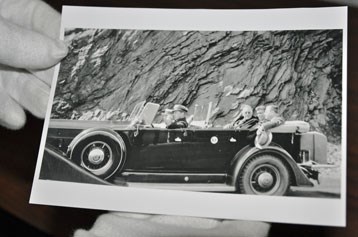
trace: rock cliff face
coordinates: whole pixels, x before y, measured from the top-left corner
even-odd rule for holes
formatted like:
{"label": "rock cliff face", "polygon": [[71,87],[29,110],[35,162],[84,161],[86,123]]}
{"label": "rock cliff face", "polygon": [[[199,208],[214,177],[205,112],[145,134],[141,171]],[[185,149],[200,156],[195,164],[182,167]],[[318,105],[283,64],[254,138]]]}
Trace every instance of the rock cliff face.
{"label": "rock cliff face", "polygon": [[339,141],[341,133],[342,81],[342,30],[270,31],[215,32],[197,31],[108,30],[92,29],[67,29],[65,38],[71,45],[70,53],[61,65],[52,111],[52,118],[75,118],[87,111],[130,112],[136,103],[143,100],[160,103],[163,108],[171,107],[175,104],[183,104],[190,108],[189,114],[193,112],[195,105],[205,105],[212,100],[214,111],[212,118],[214,125],[225,124],[231,120],[242,104],[248,104],[254,107],[261,104],[273,103],[279,105],[282,115],[288,120],[305,120],[311,124],[312,129],[321,131],[327,135],[331,141]]}

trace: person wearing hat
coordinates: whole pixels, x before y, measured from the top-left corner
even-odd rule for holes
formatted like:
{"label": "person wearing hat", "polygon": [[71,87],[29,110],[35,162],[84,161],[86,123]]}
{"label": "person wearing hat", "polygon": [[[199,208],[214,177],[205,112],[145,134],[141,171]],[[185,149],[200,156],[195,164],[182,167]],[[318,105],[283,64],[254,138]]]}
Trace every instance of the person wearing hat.
{"label": "person wearing hat", "polygon": [[264,115],[265,110],[265,106],[264,105],[260,105],[255,108],[256,114],[257,117],[259,121],[259,125],[260,125],[264,122],[266,121],[265,118],[265,113]]}
{"label": "person wearing hat", "polygon": [[256,136],[254,142],[255,146],[260,149],[267,146],[271,143],[272,139],[272,134],[270,131],[271,128],[277,127],[283,124],[286,121],[279,115],[278,110],[278,106],[274,105],[267,105],[265,109],[264,116],[264,120],[261,120],[258,128],[256,132]]}
{"label": "person wearing hat", "polygon": [[165,109],[162,113],[162,121],[166,124],[164,125],[169,126],[172,122],[174,120],[173,111],[172,109]]}
{"label": "person wearing hat", "polygon": [[173,114],[173,110],[171,109],[164,109],[161,113],[161,121],[157,126],[161,128],[166,128],[171,124],[174,119]]}
{"label": "person wearing hat", "polygon": [[257,135],[261,135],[262,132],[273,128],[281,125],[286,121],[279,115],[278,110],[278,106],[274,105],[267,105],[264,114],[265,120],[259,127],[257,131]]}
{"label": "person wearing hat", "polygon": [[166,127],[169,129],[186,128],[188,127],[188,123],[186,120],[185,116],[188,111],[188,108],[182,105],[178,105],[178,104],[174,106],[173,110],[173,114],[174,120]]}

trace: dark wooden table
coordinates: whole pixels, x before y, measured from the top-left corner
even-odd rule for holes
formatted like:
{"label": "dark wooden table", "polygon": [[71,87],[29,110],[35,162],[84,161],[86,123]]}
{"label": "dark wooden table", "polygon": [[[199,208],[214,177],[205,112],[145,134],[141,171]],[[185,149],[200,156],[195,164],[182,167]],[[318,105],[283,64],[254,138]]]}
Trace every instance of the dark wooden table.
{"label": "dark wooden table", "polygon": [[[52,236],[69,236],[75,228],[86,228],[92,225],[95,219],[102,211],[35,205],[28,204],[43,123],[43,121],[29,116],[28,122],[24,129],[17,131],[9,131],[0,127],[0,150],[2,154],[0,161],[0,209],[37,229]],[[347,200],[347,228],[322,227],[302,225],[274,224],[271,231],[271,236],[333,236],[337,237],[348,236],[354,237],[358,235],[358,191],[357,187],[358,181],[358,139],[355,135],[358,130],[358,124],[354,121],[358,120],[358,104],[354,104],[358,99],[358,44],[358,8],[349,7],[348,32],[348,153],[347,187],[348,191]],[[242,9],[302,7],[336,6],[334,4],[321,1],[297,0],[293,1],[275,0],[266,0],[258,1],[242,0],[238,1],[230,0],[203,0],[189,1],[183,0],[171,1],[159,0],[147,1],[143,0],[131,1],[114,1],[104,0],[98,1],[76,0],[47,1],[59,11],[62,5],[108,6],[121,7],[145,7],[168,8],[221,8]]]}

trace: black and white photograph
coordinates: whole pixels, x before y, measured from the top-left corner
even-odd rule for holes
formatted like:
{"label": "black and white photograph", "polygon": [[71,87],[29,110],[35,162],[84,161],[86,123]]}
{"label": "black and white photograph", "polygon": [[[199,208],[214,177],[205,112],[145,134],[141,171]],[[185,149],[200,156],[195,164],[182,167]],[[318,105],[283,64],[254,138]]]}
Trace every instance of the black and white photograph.
{"label": "black and white photograph", "polygon": [[[257,198],[263,207],[265,200],[276,202],[319,202],[323,205],[329,205],[327,201],[335,201],[341,208],[345,197],[345,80],[345,29],[337,27],[293,27],[285,29],[278,28],[254,30],[250,28],[238,30],[197,28],[154,29],[142,24],[137,28],[103,26],[85,27],[63,25],[63,38],[69,46],[68,56],[59,64],[45,128],[34,186],[36,190],[36,182],[44,182],[48,185],[78,185],[86,189],[105,187],[121,194],[132,189],[146,195],[164,192],[168,195],[184,194],[186,202],[190,202],[190,195],[195,195],[196,204],[202,194],[207,198],[214,197],[247,202],[246,197]],[[268,220],[258,215],[248,219]],[[281,216],[270,221],[281,221],[287,217]],[[198,216],[211,216],[216,214],[202,214]],[[226,217],[239,218],[228,213]],[[99,204],[91,208],[104,208]],[[112,207],[122,211],[124,207]],[[333,219],[331,223],[343,223]]]}

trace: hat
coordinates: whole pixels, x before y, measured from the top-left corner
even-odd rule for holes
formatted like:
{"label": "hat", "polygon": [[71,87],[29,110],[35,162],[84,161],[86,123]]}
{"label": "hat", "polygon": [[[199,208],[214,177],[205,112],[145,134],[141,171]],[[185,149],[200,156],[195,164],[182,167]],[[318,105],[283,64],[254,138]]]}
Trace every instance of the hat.
{"label": "hat", "polygon": [[255,143],[254,141],[256,147],[260,149],[261,149],[267,146],[271,143],[272,139],[272,133],[269,131],[263,131],[260,135],[256,136],[255,141]]}
{"label": "hat", "polygon": [[174,105],[173,110],[174,111],[188,112],[188,108],[182,105],[176,104],[178,105]]}

